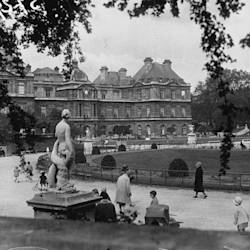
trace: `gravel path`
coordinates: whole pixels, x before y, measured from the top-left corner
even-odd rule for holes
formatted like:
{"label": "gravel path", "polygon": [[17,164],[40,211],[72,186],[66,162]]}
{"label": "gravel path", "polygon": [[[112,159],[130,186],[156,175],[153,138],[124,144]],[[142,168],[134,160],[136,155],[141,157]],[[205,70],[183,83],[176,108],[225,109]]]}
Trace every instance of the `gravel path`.
{"label": "gravel path", "polygon": [[[132,185],[132,200],[135,204],[139,212],[138,219],[143,220],[146,208],[150,202],[149,193],[152,189],[156,190],[158,194],[158,199],[161,204],[166,204],[170,206],[170,214],[173,214],[177,220],[184,222],[180,227],[193,228],[204,230],[235,230],[235,227],[232,223],[233,220],[234,206],[232,202],[233,198],[237,195],[241,195],[244,201],[243,203],[247,211],[250,211],[250,201],[249,194],[247,193],[242,194],[234,192],[231,193],[225,192],[208,191],[208,199],[196,199],[192,198],[194,194],[192,190],[185,189]],[[29,217],[33,217],[33,212],[32,208],[27,206],[26,201],[32,198],[35,192],[33,187],[35,186],[38,176],[38,172],[35,170],[34,181],[32,182],[22,181],[19,183],[15,183],[13,179],[13,169],[19,162],[19,158],[15,156],[10,157],[0,158],[0,195],[1,199],[0,210],[0,216]],[[101,181],[84,181],[74,180],[77,189],[91,191],[94,187],[99,190],[103,187],[106,187],[111,199],[114,200],[115,194],[115,184],[113,183]],[[34,167],[39,154],[25,155],[26,161],[30,161]]]}

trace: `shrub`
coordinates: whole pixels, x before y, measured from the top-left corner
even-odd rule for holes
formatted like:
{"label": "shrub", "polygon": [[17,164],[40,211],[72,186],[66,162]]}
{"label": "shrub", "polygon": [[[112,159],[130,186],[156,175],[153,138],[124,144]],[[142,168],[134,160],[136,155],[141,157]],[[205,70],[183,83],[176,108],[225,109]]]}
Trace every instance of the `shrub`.
{"label": "shrub", "polygon": [[185,161],[181,159],[174,159],[169,165],[169,167],[168,172],[169,176],[174,177],[184,177],[189,175],[188,169],[189,170],[187,165]]}
{"label": "shrub", "polygon": [[118,150],[119,151],[126,151],[126,146],[124,144],[120,144],[122,145],[119,145]]}
{"label": "shrub", "polygon": [[76,144],[74,145],[75,153],[75,163],[86,163],[86,158],[84,154],[84,148],[83,144]]}
{"label": "shrub", "polygon": [[100,154],[100,150],[98,146],[94,146],[92,149],[92,155],[99,155]]}
{"label": "shrub", "polygon": [[157,149],[157,145],[158,144],[154,143],[151,145],[151,149]]}
{"label": "shrub", "polygon": [[45,155],[41,155],[38,159],[36,164],[36,168],[38,168],[38,169],[47,171],[52,163],[51,159],[49,154],[43,154]]}
{"label": "shrub", "polygon": [[116,167],[116,161],[112,155],[105,155],[102,160],[101,163],[101,167],[105,169],[112,169]]}

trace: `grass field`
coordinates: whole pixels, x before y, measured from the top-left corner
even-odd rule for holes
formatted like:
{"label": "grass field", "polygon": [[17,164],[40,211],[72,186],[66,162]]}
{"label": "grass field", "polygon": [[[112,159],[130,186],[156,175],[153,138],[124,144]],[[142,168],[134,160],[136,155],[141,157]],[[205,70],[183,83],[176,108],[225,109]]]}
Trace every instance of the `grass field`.
{"label": "grass field", "polygon": [[[220,153],[219,150],[209,150],[175,149],[167,149],[165,150],[146,151],[134,152],[129,152],[114,154],[118,167],[120,167],[124,164],[127,164],[130,168],[135,169],[151,169],[160,170],[165,169],[169,167],[169,163],[176,158],[180,158],[184,160],[187,164],[190,170],[195,170],[194,164],[198,161],[202,161],[203,163],[204,170],[209,172],[213,171],[217,172],[219,168],[220,164],[219,157]],[[232,151],[229,166],[231,167],[230,172],[235,172],[250,173],[250,151]],[[101,157],[94,160],[97,164],[101,164],[102,157]]]}

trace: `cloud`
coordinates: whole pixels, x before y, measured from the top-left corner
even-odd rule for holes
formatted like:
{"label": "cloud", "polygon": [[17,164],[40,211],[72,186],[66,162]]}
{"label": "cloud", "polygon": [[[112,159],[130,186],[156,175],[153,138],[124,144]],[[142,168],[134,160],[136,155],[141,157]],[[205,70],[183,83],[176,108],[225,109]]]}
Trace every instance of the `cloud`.
{"label": "cloud", "polygon": [[[79,66],[86,72],[91,80],[95,79],[99,73],[99,68],[104,65],[110,69],[116,71],[123,67],[128,68],[128,75],[134,75],[142,65],[145,57],[150,56],[155,60],[161,62],[165,59],[170,59],[173,63],[173,69],[187,82],[191,83],[193,89],[200,80],[205,80],[206,72],[202,70],[206,61],[205,56],[200,47],[201,33],[198,26],[189,20],[189,10],[187,5],[181,6],[181,13],[180,18],[174,18],[169,14],[165,14],[159,18],[148,16],[130,19],[126,12],[121,12],[116,9],[107,9],[102,6],[101,1],[96,1],[96,7],[92,10],[93,16],[91,21],[93,29],[92,34],[87,34],[83,27],[79,27],[82,48],[87,61]],[[248,27],[250,19],[249,15],[250,9],[250,5],[248,2],[239,15],[233,15],[230,19],[225,21],[226,27],[237,43],[250,29]],[[35,53],[35,49],[32,48],[24,52],[24,58],[26,62],[31,64],[33,68],[49,66],[53,68],[57,66],[61,67],[63,62],[63,57],[53,58],[49,58],[45,55],[39,55]],[[229,51],[238,59],[237,63],[227,66],[246,70],[250,68],[249,49],[243,50],[238,45]]]}

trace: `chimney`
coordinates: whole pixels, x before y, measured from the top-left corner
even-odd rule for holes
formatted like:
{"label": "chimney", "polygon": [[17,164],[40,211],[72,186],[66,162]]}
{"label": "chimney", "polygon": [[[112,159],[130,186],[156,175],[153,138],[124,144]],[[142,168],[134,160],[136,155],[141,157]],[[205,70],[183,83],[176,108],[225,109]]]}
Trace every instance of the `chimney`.
{"label": "chimney", "polygon": [[72,65],[73,69],[77,69],[78,67],[78,61],[75,59],[72,60]]}
{"label": "chimney", "polygon": [[146,57],[144,60],[144,63],[147,64],[151,64],[153,61],[154,60],[150,57]]}
{"label": "chimney", "polygon": [[108,71],[108,67],[104,66],[102,66],[100,70],[101,74],[100,72],[101,80],[105,80],[107,76]]}
{"label": "chimney", "polygon": [[28,64],[25,68],[26,73],[27,73],[31,72],[31,65]]}
{"label": "chimney", "polygon": [[126,76],[127,72],[127,69],[125,68],[121,68],[118,72],[119,76],[121,80],[125,79],[127,75]]}
{"label": "chimney", "polygon": [[165,65],[169,67],[170,69],[172,64],[171,60],[167,59],[165,59],[163,63],[163,65]]}
{"label": "chimney", "polygon": [[56,66],[54,69],[54,72],[55,70],[58,74],[59,72],[59,67]]}

